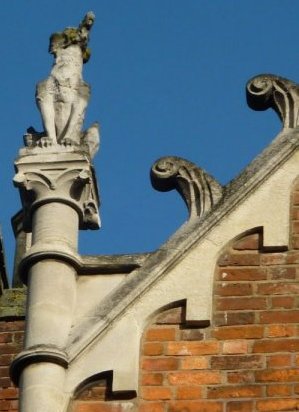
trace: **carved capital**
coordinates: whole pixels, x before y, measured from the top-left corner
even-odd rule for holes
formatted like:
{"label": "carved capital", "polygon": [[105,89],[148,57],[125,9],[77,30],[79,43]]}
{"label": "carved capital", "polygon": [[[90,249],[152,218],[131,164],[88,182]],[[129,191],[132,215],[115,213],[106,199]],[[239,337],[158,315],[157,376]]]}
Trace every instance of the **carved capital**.
{"label": "carved capital", "polygon": [[179,192],[186,204],[189,211],[190,218],[201,218],[219,201],[222,196],[222,187],[214,178],[209,175],[202,169],[190,162],[181,158],[175,157],[163,157],[154,163],[151,170],[151,180],[154,188],[161,191],[167,191],[175,189]]}
{"label": "carved capital", "polygon": [[46,203],[55,202],[68,204],[79,213],[80,229],[95,229],[99,227],[99,215],[98,208],[99,202],[96,182],[92,166],[86,156],[76,153],[58,153],[54,154],[46,154],[37,156],[31,155],[21,157],[15,162],[16,174],[14,178],[14,185],[19,188],[25,217],[24,221],[26,229],[30,231],[31,225],[31,216],[33,211],[38,207]]}
{"label": "carved capital", "polygon": [[253,78],[248,82],[246,88],[248,106],[255,110],[264,110],[271,108],[276,112],[282,121],[283,125],[283,128],[296,128],[299,124],[298,113],[299,115],[299,87],[296,83],[278,76],[267,74],[262,74]]}

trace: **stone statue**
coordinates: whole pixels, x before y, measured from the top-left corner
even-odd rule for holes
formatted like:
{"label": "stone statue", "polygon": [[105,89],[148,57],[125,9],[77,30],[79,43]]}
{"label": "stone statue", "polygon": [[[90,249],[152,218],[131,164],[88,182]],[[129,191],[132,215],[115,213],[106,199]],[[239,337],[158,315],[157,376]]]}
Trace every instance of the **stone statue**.
{"label": "stone statue", "polygon": [[55,60],[49,77],[45,80],[37,84],[36,95],[36,101],[41,114],[44,128],[44,132],[38,134],[33,128],[29,128],[25,137],[25,141],[26,145],[32,147],[36,146],[45,147],[54,145],[75,146],[85,144],[89,147],[90,155],[94,156],[99,144],[99,131],[98,124],[94,123],[88,131],[82,132],[82,128],[85,112],[90,95],[90,87],[82,78],[83,63],[88,62],[90,55],[90,49],[88,48],[89,32],[95,20],[95,16],[92,12],[88,12],[80,24],[78,28],[68,27],[64,31],[52,34],[50,38],[49,52],[54,55]]}

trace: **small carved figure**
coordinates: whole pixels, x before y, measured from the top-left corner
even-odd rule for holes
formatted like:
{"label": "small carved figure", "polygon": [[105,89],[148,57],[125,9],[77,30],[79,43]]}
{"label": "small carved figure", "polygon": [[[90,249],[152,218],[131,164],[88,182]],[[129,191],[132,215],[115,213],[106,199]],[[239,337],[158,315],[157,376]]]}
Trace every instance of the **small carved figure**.
{"label": "small carved figure", "polygon": [[[55,60],[49,77],[45,80],[37,84],[36,95],[36,102],[41,113],[44,129],[44,133],[32,133],[33,129],[28,129],[28,133],[25,137],[27,145],[49,146],[54,144],[67,145],[79,145],[84,137],[92,135],[92,148],[93,152],[98,146],[99,138],[98,123],[93,124],[90,131],[82,132],[82,128],[85,112],[90,95],[90,87],[82,78],[83,63],[88,62],[90,55],[90,50],[88,47],[89,33],[95,19],[95,15],[90,11],[83,19],[78,28],[68,27],[64,31],[52,34],[50,38],[49,52],[54,55]],[[85,142],[89,147],[89,142]]]}

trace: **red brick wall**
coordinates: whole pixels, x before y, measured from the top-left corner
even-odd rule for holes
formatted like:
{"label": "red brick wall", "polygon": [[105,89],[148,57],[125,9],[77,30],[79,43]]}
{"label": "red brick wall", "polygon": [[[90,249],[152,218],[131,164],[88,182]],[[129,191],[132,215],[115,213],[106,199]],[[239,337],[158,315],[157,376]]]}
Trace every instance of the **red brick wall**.
{"label": "red brick wall", "polygon": [[23,339],[24,321],[8,321],[2,320],[0,323],[0,411],[13,412],[18,412],[18,391],[12,383],[9,377],[9,365],[16,354],[20,352]]}
{"label": "red brick wall", "polygon": [[141,373],[140,412],[215,412],[294,411],[299,409],[299,312],[298,308],[299,276],[299,185],[297,185],[292,198],[290,235],[291,247],[289,251],[268,250],[263,248],[262,233],[252,233],[236,241],[226,249],[220,258],[216,269],[214,289],[214,312],[211,326],[204,329],[186,329],[179,308],[161,315],[145,333],[144,337],[141,361]]}

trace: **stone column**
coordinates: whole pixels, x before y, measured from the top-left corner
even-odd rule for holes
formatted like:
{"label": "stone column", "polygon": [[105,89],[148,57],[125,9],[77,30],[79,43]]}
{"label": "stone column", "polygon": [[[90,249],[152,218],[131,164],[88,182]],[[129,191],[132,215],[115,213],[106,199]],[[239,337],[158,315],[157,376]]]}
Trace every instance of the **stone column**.
{"label": "stone column", "polygon": [[65,371],[68,365],[66,347],[76,302],[76,282],[77,270],[80,265],[80,257],[77,251],[78,229],[99,228],[98,201],[96,185],[89,157],[83,152],[57,145],[55,150],[50,148],[36,149],[26,149],[17,160],[15,164],[17,173],[13,181],[20,190],[24,213],[24,228],[32,233],[32,244],[21,260],[19,267],[19,273],[23,282],[28,285],[28,297],[26,317],[26,326],[24,350],[18,356],[12,364],[12,376],[19,384],[21,390],[20,403],[20,412],[61,412],[65,410],[66,396],[64,389]]}

